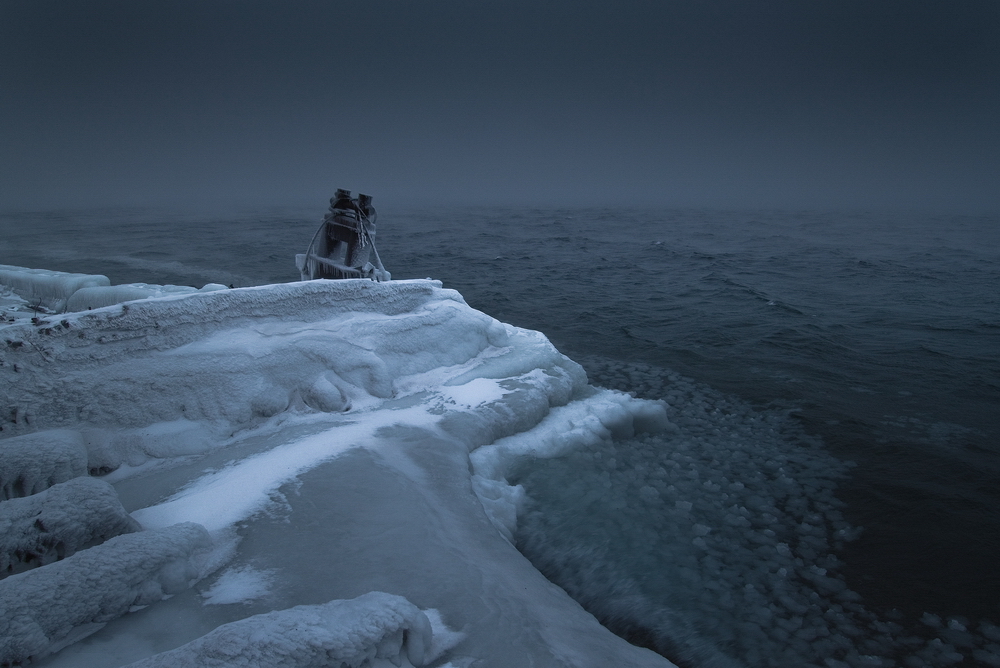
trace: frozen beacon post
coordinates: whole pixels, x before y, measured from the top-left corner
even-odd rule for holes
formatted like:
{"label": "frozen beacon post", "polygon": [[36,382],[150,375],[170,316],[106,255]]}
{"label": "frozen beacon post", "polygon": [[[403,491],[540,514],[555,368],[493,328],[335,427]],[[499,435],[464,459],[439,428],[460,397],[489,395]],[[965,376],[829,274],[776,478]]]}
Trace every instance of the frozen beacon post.
{"label": "frozen beacon post", "polygon": [[296,255],[296,264],[300,271],[302,280],[353,278],[367,278],[378,281],[389,281],[391,276],[384,268],[374,244],[377,214],[372,204],[372,196],[361,194],[354,200],[349,190],[339,189],[330,201],[330,209],[324,217],[322,224],[314,235],[305,254]]}

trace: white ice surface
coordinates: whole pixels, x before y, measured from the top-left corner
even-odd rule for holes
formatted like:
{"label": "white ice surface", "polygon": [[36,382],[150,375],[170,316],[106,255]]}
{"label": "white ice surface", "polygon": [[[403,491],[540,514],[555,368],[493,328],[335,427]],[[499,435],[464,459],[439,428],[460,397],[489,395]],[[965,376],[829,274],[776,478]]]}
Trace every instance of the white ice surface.
{"label": "white ice surface", "polygon": [[[199,289],[187,286],[163,285],[136,283],[111,286],[107,276],[70,273],[0,264],[0,288],[11,291],[30,305],[36,305],[53,312],[82,311],[104,307],[129,301],[227,289],[225,285],[210,283]],[[1,307],[5,300],[0,300]]]}
{"label": "white ice surface", "polygon": [[246,602],[261,598],[270,592],[274,571],[261,571],[248,567],[226,569],[218,578],[212,587],[202,594],[206,604],[217,605],[226,605]]}
{"label": "white ice surface", "polygon": [[[0,384],[0,403],[19,407],[23,420],[3,423],[5,435],[64,428],[82,435],[92,469],[123,469],[113,477],[122,502],[148,530],[190,520],[207,526],[219,543],[236,537],[228,568],[199,587],[120,619],[39,664],[55,666],[119,666],[180,646],[227,623],[269,611],[353,598],[374,590],[402,596],[421,609],[436,609],[444,624],[464,635],[439,661],[464,666],[669,666],[669,661],[615,637],[530,565],[504,537],[510,521],[495,517],[514,506],[480,499],[474,490],[469,452],[530,430],[532,442],[556,442],[560,428],[547,415],[576,415],[561,448],[607,433],[625,433],[664,425],[660,405],[588,387],[582,370],[537,333],[506,326],[468,307],[459,295],[432,281],[369,282],[360,280],[295,283],[144,300],[5,328],[4,337],[22,343],[4,349],[0,374],[18,385]],[[268,573],[268,589],[250,594],[250,579],[226,580],[228,574]],[[502,464],[478,467],[478,478],[504,488]],[[240,605],[211,605],[213,596],[245,586]]]}
{"label": "white ice surface", "polygon": [[431,426],[435,420],[422,406],[393,411],[374,411],[359,415],[359,422],[337,425],[334,439],[329,431],[278,446],[268,451],[246,458],[219,471],[207,474],[162,503],[135,511],[132,515],[147,529],[169,526],[180,521],[195,521],[211,531],[221,530],[249,517],[268,504],[281,485],[322,462],[342,454],[345,450],[373,441],[378,428],[393,426],[401,422],[416,426]]}

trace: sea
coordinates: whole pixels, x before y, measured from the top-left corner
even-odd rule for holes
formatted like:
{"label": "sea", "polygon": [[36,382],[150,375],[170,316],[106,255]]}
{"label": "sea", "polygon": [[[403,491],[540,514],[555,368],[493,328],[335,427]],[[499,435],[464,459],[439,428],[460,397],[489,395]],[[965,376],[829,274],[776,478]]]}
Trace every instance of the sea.
{"label": "sea", "polygon": [[[381,211],[375,245],[392,278],[435,278],[461,293],[470,305],[502,321],[543,332],[559,350],[584,366],[592,383],[664,402],[674,427],[667,433],[618,440],[552,460],[529,462],[512,476],[528,495],[516,535],[518,549],[613,631],[684,666],[1000,666],[1000,237],[1000,216],[911,213],[692,209],[442,207]],[[323,206],[205,214],[146,209],[23,211],[0,214],[0,263],[106,275],[115,283],[246,286],[299,280],[292,256],[303,251],[323,218]]]}

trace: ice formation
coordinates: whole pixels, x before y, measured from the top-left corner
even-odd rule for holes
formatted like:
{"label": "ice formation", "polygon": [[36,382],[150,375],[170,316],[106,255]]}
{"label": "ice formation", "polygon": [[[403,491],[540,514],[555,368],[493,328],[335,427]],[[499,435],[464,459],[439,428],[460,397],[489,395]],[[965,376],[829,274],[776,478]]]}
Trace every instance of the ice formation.
{"label": "ice formation", "polygon": [[[469,307],[459,295],[434,281],[315,281],[159,297],[4,326],[1,376],[0,405],[10,407],[3,434],[78,433],[86,451],[86,467],[112,481],[122,502],[144,529],[3,582],[62,567],[125,539],[152,535],[183,522],[195,522],[211,533],[217,547],[206,569],[227,566],[218,577],[208,576],[195,592],[183,593],[120,619],[42,661],[45,666],[117,667],[175,649],[226,624],[273,611],[387,591],[439,616],[462,635],[440,660],[458,665],[670,666],[670,662],[613,635],[534,568],[509,542],[511,505],[474,493],[469,452],[535,427],[559,406],[580,419],[564,445],[665,427],[663,405],[591,388],[581,367],[556,351],[543,335],[505,325]],[[211,599],[233,585],[226,573],[267,573],[267,586],[241,597]],[[16,595],[18,614],[32,615],[42,599]],[[165,589],[151,586],[139,605],[162,596]],[[115,556],[121,578],[138,577]],[[123,588],[109,579],[101,584],[110,594]],[[94,587],[104,570],[95,564]],[[67,619],[52,622],[66,633]]]}
{"label": "ice formation", "polygon": [[[88,456],[82,433],[70,430],[48,430],[42,432],[4,439],[0,443],[0,499],[10,499],[35,494],[59,483],[88,473]],[[13,400],[19,387],[14,375],[4,398],[0,405],[11,406],[8,420],[15,426],[26,426],[29,420],[22,405]],[[19,369],[11,367],[16,375]]]}
{"label": "ice formation", "polygon": [[0,265],[0,286],[10,289],[34,308],[57,313],[68,311],[83,311],[130,301],[227,289],[225,285],[214,283],[205,284],[201,289],[185,286],[134,283],[112,286],[107,276],[71,273],[6,265]]}
{"label": "ice formation", "polygon": [[659,402],[638,402],[623,393],[605,390],[596,393],[585,400],[555,409],[532,429],[500,439],[471,453],[470,458],[473,469],[473,485],[490,519],[502,534],[512,542],[517,523],[517,516],[523,505],[523,488],[509,484],[507,479],[514,467],[526,459],[553,458],[617,437],[629,438],[638,433],[674,429],[666,418],[665,407]]}
{"label": "ice formation", "polygon": [[5,665],[35,659],[59,648],[61,644],[125,614],[134,607],[147,605],[184,590],[201,575],[199,559],[212,543],[204,528],[191,522],[158,530],[125,534],[47,566],[8,577],[0,582],[0,664]]}
{"label": "ice formation", "polygon": [[91,287],[110,286],[110,281],[106,276],[80,274],[28,268],[9,265],[0,265],[0,284],[8,286],[29,302],[57,312],[65,309],[67,300],[78,290]]}
{"label": "ice formation", "polygon": [[80,550],[118,535],[138,531],[141,527],[123,508],[113,487],[104,481],[88,477],[79,477],[53,486],[37,494],[0,503],[0,574],[47,563],[66,557]]}
{"label": "ice formation", "polygon": [[66,300],[65,311],[81,311],[104,307],[128,301],[175,295],[189,294],[197,292],[204,292],[228,289],[225,285],[210,283],[199,289],[187,286],[163,285],[140,283],[133,283],[120,285],[84,287],[77,290]]}
{"label": "ice formation", "polygon": [[[510,327],[468,307],[460,296],[432,281],[320,281],[217,291],[130,286],[82,288],[80,293],[125,298],[138,288],[156,293],[140,300],[30,320],[23,303],[5,293],[1,305],[22,317],[0,321],[0,480],[9,510],[14,534],[28,541],[42,537],[42,528],[25,522],[61,490],[93,482],[83,474],[104,475],[142,530],[0,581],[1,662],[32,656],[41,666],[101,668],[228,647],[238,665],[253,643],[225,644],[248,628],[267,645],[285,616],[382,591],[428,612],[434,666],[669,666],[669,661],[612,636],[576,600],[621,634],[694,666],[798,667],[1000,665],[1000,628],[926,614],[917,630],[881,620],[867,609],[841,577],[835,548],[855,532],[841,517],[833,489],[842,467],[780,414],[759,411],[660,368],[587,361],[591,381],[665,402],[592,387],[580,366],[557,352],[540,333]],[[198,548],[164,569],[113,550],[124,538],[150,545],[184,521]],[[357,646],[379,663],[380,631]],[[285,654],[291,658],[320,637],[307,635]],[[384,660],[406,662],[395,639]],[[204,575],[194,589],[164,596]]]}
{"label": "ice formation", "polygon": [[180,647],[130,664],[128,668],[171,668],[184,665],[205,667],[254,668],[261,666],[288,668],[323,668],[329,666],[375,667],[407,665],[417,667],[426,665],[432,646],[432,629],[427,616],[404,598],[379,592],[370,592],[352,600],[335,600],[321,605],[297,606],[290,609],[261,614],[220,626],[206,635]]}

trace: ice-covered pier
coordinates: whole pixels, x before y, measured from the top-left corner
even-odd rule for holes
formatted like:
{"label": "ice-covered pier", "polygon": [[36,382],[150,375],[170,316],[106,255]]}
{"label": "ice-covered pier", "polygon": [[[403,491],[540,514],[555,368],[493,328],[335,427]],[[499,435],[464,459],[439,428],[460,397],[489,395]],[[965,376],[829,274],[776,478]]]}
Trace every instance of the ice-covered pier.
{"label": "ice-covered pier", "polygon": [[[530,564],[509,542],[522,495],[504,476],[522,458],[553,456],[586,441],[667,428],[663,404],[589,386],[581,367],[558,352],[542,334],[506,325],[469,307],[458,293],[431,281],[322,280],[238,289],[164,291],[131,301],[59,313],[11,311],[0,328],[0,462],[6,498],[0,510],[38,498],[14,513],[27,543],[43,545],[33,560],[22,550],[13,574],[0,581],[0,664],[31,661],[48,666],[154,666],[226,655],[217,665],[243,665],[255,651],[299,667],[336,659],[352,665],[506,666],[669,666],[668,660],[614,636]],[[25,303],[46,294],[49,312],[66,308],[81,291],[112,287],[83,280],[76,288],[40,273],[35,292],[15,285]],[[47,539],[69,502],[48,502],[42,497],[99,499],[71,525],[97,524],[74,539]]]}

